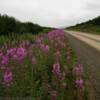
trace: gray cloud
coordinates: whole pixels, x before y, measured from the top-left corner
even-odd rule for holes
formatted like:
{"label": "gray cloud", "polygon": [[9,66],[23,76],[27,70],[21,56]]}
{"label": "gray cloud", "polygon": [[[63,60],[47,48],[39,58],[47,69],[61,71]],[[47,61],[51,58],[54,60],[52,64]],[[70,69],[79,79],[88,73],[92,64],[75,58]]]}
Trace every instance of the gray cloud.
{"label": "gray cloud", "polygon": [[80,22],[88,20],[89,18],[93,18],[99,15],[100,13],[100,0],[0,0],[0,13],[5,14],[9,14],[7,15],[13,16],[22,21],[31,21],[39,24],[43,26],[60,27],[66,26],[73,25]]}
{"label": "gray cloud", "polygon": [[92,1],[88,0],[87,1],[85,7],[84,5],[85,10],[96,11],[94,10],[99,10],[100,12],[100,0],[90,0]]}

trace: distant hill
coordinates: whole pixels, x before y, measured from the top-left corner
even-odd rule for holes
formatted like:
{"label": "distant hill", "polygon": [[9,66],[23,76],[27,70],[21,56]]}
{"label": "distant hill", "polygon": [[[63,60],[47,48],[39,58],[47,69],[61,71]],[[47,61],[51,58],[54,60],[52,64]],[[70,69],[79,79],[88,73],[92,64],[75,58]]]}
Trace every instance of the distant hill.
{"label": "distant hill", "polygon": [[47,27],[43,27],[37,24],[35,24],[31,22],[22,22],[18,20],[13,17],[11,17],[7,15],[1,15],[0,13],[0,35],[5,35],[13,33],[21,34],[26,33],[31,33],[36,34],[40,32],[45,32],[51,29],[52,28]]}
{"label": "distant hill", "polygon": [[98,17],[93,19],[86,22],[80,23],[81,24],[77,24],[74,26],[69,27],[66,29],[79,31],[87,32],[91,33],[100,34],[100,16]]}

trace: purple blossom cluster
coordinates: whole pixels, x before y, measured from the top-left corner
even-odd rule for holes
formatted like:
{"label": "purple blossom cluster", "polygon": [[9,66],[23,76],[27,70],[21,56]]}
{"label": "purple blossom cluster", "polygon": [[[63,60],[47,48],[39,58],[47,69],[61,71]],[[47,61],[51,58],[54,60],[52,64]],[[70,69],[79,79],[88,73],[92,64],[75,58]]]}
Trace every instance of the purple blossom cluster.
{"label": "purple blossom cluster", "polygon": [[7,53],[8,57],[13,57],[16,51],[16,48],[11,48],[7,50]]}
{"label": "purple blossom cluster", "polygon": [[40,44],[40,47],[42,51],[46,54],[48,54],[49,50],[49,46],[48,45]]}
{"label": "purple blossom cluster", "polygon": [[57,50],[61,50],[66,47],[65,38],[64,30],[60,29],[57,29],[53,31],[48,33],[48,37],[51,42],[51,44],[52,42]]}
{"label": "purple blossom cluster", "polygon": [[82,79],[83,77],[83,65],[82,64],[78,64],[73,70],[73,72],[76,77],[75,83],[77,88],[78,88],[81,96],[82,96],[84,89],[84,80]]}
{"label": "purple blossom cluster", "polygon": [[9,57],[6,55],[4,55],[2,56],[1,65],[4,66],[8,65],[9,61]]}
{"label": "purple blossom cluster", "polygon": [[[6,52],[2,49],[0,49],[0,69],[2,70],[3,74],[3,84],[8,87],[10,87],[12,85],[13,81],[13,74],[11,68],[12,67],[9,67],[12,61],[18,62],[17,61],[22,63],[22,62],[27,56],[27,49],[24,47],[16,47],[18,48],[14,47],[16,48],[8,48],[6,51]],[[32,64],[36,64],[37,62],[35,58],[36,57],[32,57]]]}
{"label": "purple blossom cluster", "polygon": [[53,64],[53,73],[56,73],[54,74],[59,75],[60,72],[61,74],[60,65],[58,61],[57,63]]}
{"label": "purple blossom cluster", "polygon": [[[57,50],[57,52],[55,54],[55,62],[57,62],[53,64],[53,71],[52,69],[53,74],[57,77],[58,80],[63,81],[61,83],[64,88],[66,88],[67,84],[64,80],[66,75],[66,74],[65,70],[62,74],[60,62],[61,60],[61,55],[62,57],[61,53],[64,48],[66,48],[66,46],[64,38],[64,31],[62,30],[54,30],[53,32],[49,32],[48,35],[48,36],[51,41],[55,46],[55,47]],[[84,87],[84,82],[82,78],[83,76],[83,65],[82,64],[78,64],[73,70],[73,72],[76,78],[75,83],[76,87],[79,89],[80,95],[83,93]],[[66,55],[67,61],[67,63],[73,63],[70,61],[72,61],[71,57],[72,59],[72,51],[70,47],[68,47],[66,51],[67,51]],[[57,95],[53,95],[56,96],[57,98]],[[55,98],[54,100],[56,100]]]}
{"label": "purple blossom cluster", "polygon": [[77,79],[75,82],[77,87],[79,88],[81,93],[83,92],[84,86],[84,81],[81,79]]}
{"label": "purple blossom cluster", "polygon": [[[58,100],[60,92],[64,92],[67,93],[67,89],[70,88],[69,84],[67,84],[67,77],[71,78],[68,76],[71,75],[76,78],[73,79],[73,80],[75,79],[75,85],[79,90],[80,94],[82,94],[84,89],[83,72],[83,65],[81,64],[79,64],[73,68],[73,70],[68,69],[69,65],[66,65],[70,63],[71,66],[72,62],[72,55],[70,47],[67,44],[66,46],[66,41],[65,37],[64,30],[60,29],[55,29],[57,30],[54,30],[45,35],[36,36],[36,37],[35,41],[31,43],[28,41],[19,41],[19,43],[16,47],[10,46],[8,47],[6,44],[6,50],[5,50],[1,48],[0,51],[0,69],[2,70],[3,74],[3,85],[6,85],[4,86],[9,87],[13,85],[14,83],[14,74],[16,74],[12,71],[12,67],[9,66],[11,66],[16,67],[17,64],[23,68],[29,68],[24,64],[29,64],[29,66],[37,66],[31,68],[37,68],[33,70],[32,71],[34,75],[32,76],[37,77],[33,79],[32,80],[36,79],[38,83],[38,79],[39,76],[41,80],[39,80],[42,84],[48,84],[48,80],[48,76],[45,76],[45,75],[49,75],[51,71],[51,76],[49,76],[52,79],[49,79],[50,83],[50,88],[52,89],[48,92],[51,94],[51,100]],[[39,60],[44,57],[45,58],[41,60],[47,60],[45,61],[39,61]],[[47,41],[45,43],[45,39],[46,37]],[[44,73],[44,76],[42,75],[40,74],[43,73]],[[34,76],[35,75],[36,75],[39,74],[38,76]],[[44,83],[41,82],[42,80]],[[42,56],[41,58],[39,57]],[[50,60],[52,61],[47,61]],[[31,60],[31,65],[30,63]],[[43,70],[42,68],[43,65]],[[46,68],[49,67],[51,68]],[[42,72],[43,71],[44,71],[46,72]],[[13,66],[14,64],[15,66]],[[35,85],[34,83],[33,85]],[[44,85],[43,87],[45,87]],[[25,67],[22,67],[23,66]],[[64,68],[65,67],[67,68]]]}
{"label": "purple blossom cluster", "polygon": [[18,48],[16,52],[16,55],[19,60],[23,60],[26,56],[27,54],[26,49],[21,47],[22,48]]}
{"label": "purple blossom cluster", "polygon": [[11,70],[9,69],[11,68],[7,68],[4,73],[3,80],[3,84],[8,87],[12,85],[13,83],[13,75]]}
{"label": "purple blossom cluster", "polygon": [[60,29],[56,29],[56,30],[49,32],[48,35],[49,39],[60,39],[60,36],[62,38],[63,37],[64,39],[64,30]]}
{"label": "purple blossom cluster", "polygon": [[60,65],[58,61],[57,63],[53,64],[53,71],[52,72],[56,75],[58,79],[62,79],[62,74],[60,69]]}

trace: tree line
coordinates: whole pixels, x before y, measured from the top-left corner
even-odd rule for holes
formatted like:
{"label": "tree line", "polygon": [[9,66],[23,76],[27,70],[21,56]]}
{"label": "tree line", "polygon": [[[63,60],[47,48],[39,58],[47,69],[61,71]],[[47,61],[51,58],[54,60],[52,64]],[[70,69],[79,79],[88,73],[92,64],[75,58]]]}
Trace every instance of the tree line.
{"label": "tree line", "polygon": [[[99,16],[95,18],[86,22],[80,23],[81,24],[76,24],[76,26],[75,27],[83,25],[95,25],[100,26],[100,16]],[[73,27],[73,26],[72,25],[72,27]]]}
{"label": "tree line", "polygon": [[43,31],[44,29],[44,27],[42,27],[37,24],[35,24],[31,22],[22,22],[18,20],[13,17],[9,17],[8,15],[1,15],[0,13],[0,35],[6,35],[12,33],[16,33],[20,34],[27,33],[31,33],[36,34]]}

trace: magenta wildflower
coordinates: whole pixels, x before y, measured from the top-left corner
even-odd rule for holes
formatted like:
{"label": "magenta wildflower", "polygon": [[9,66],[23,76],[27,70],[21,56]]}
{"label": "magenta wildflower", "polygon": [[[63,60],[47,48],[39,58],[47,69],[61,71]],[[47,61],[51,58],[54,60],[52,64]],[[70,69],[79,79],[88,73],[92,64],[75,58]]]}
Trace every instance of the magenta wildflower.
{"label": "magenta wildflower", "polygon": [[15,55],[16,49],[17,48],[12,48],[7,50],[7,54],[9,57],[13,57],[14,53]]}
{"label": "magenta wildflower", "polygon": [[43,37],[38,37],[35,42],[37,45],[42,43],[43,41]]}
{"label": "magenta wildflower", "polygon": [[49,46],[48,45],[40,44],[40,48],[44,51],[43,52],[47,54],[49,51]]}
{"label": "magenta wildflower", "polygon": [[47,45],[45,45],[45,52],[48,53],[49,51],[49,46]]}
{"label": "magenta wildflower", "polygon": [[17,51],[17,53],[16,53],[19,60],[21,60],[25,58],[27,53],[26,54],[26,49],[21,47],[22,48],[18,48]]}
{"label": "magenta wildflower", "polygon": [[13,76],[11,70],[9,68],[5,71],[3,81],[4,85],[8,87],[12,85],[13,81],[12,83],[13,79]]}
{"label": "magenta wildflower", "polygon": [[8,65],[9,61],[9,57],[5,55],[1,57],[3,58],[2,59],[1,64],[5,66]]}
{"label": "magenta wildflower", "polygon": [[58,79],[62,80],[63,78],[63,74],[61,73],[60,66],[59,62],[58,62],[54,64],[53,65],[53,71],[52,72],[56,75]]}
{"label": "magenta wildflower", "polygon": [[57,63],[53,64],[53,71],[54,73],[59,74],[61,72],[60,69],[60,65],[57,61]]}
{"label": "magenta wildflower", "polygon": [[83,91],[84,83],[85,82],[81,79],[79,79],[75,81],[76,85],[80,90],[81,91]]}
{"label": "magenta wildflower", "polygon": [[48,33],[48,37],[50,40],[53,39],[57,39],[59,36],[59,38],[63,38],[64,36],[64,31],[60,29],[55,29],[57,30],[54,30]]}

